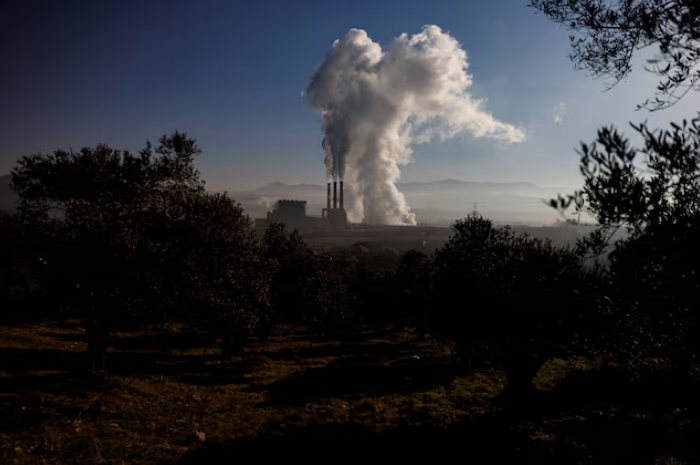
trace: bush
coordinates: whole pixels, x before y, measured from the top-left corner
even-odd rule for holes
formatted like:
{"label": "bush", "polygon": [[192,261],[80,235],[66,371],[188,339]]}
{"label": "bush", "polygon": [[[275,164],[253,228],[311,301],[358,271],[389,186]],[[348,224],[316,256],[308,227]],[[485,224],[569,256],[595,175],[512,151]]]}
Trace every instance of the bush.
{"label": "bush", "polygon": [[599,270],[586,270],[583,265],[583,257],[574,249],[553,247],[550,241],[532,238],[526,235],[517,236],[507,228],[495,228],[491,222],[477,215],[472,215],[455,223],[454,232],[446,246],[434,256],[434,286],[435,306],[432,310],[432,332],[442,339],[454,341],[458,351],[473,366],[488,364],[499,366],[506,371],[510,385],[522,389],[530,389],[532,379],[542,364],[551,356],[594,350],[593,340],[600,327],[604,300],[601,286],[606,275]]}
{"label": "bush", "polygon": [[314,253],[296,231],[288,232],[283,224],[271,224],[266,231],[263,240],[263,256],[272,274],[270,289],[272,307],[276,317],[289,321],[323,322],[345,314],[347,310],[347,296],[346,287],[331,255],[327,253]]}

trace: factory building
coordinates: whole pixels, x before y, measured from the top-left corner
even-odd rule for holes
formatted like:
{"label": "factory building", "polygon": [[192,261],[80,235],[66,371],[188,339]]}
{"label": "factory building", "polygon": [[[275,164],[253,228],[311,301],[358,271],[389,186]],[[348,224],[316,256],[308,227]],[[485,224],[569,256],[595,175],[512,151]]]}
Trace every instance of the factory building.
{"label": "factory building", "polygon": [[254,220],[257,232],[262,233],[270,223],[283,223],[291,230],[296,229],[302,232],[323,229],[347,227],[347,218],[344,206],[343,182],[341,180],[339,192],[337,182],[333,182],[333,195],[331,204],[331,183],[327,183],[327,197],[326,208],[322,209],[322,217],[308,216],[306,210],[307,201],[282,199],[275,203],[272,211],[268,212],[267,218]]}

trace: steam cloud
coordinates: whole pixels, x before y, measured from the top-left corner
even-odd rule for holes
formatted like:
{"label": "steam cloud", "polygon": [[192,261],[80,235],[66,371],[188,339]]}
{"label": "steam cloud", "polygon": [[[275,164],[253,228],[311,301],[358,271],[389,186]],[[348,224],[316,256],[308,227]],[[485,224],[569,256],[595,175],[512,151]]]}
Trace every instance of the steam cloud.
{"label": "steam cloud", "polygon": [[466,72],[468,66],[466,53],[455,39],[435,25],[423,27],[422,32],[409,37],[405,32],[396,38],[385,52],[362,29],[351,29],[344,38],[336,40],[302,95],[311,108],[323,116],[323,145],[328,178],[345,180],[345,204],[349,221],[396,225],[416,225],[416,218],[395,184],[400,178],[400,166],[411,162],[411,145],[436,139],[444,140],[466,131],[475,137],[489,137],[504,143],[524,142],[526,134],[520,129],[497,120],[482,108],[484,101],[472,98],[468,92],[473,80]]}
{"label": "steam cloud", "polygon": [[269,198],[265,196],[263,196],[258,199],[258,204],[264,207],[269,211],[271,211],[274,201]]}

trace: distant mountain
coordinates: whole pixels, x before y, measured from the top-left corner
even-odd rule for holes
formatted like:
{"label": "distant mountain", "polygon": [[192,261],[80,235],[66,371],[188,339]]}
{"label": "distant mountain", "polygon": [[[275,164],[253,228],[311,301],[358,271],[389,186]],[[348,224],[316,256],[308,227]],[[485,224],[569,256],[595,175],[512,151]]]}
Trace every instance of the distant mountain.
{"label": "distant mountain", "polygon": [[283,196],[295,195],[299,196],[304,195],[324,195],[326,191],[326,186],[313,184],[300,184],[290,185],[279,182],[275,182],[246,193],[255,193],[259,195],[266,196],[285,197]]}
{"label": "distant mountain", "polygon": [[[565,193],[568,189],[544,188],[527,182],[509,183],[468,182],[450,179],[440,181],[399,183],[397,187],[404,193],[409,204],[421,222],[438,224],[447,223],[456,218],[464,216],[476,208],[486,216],[501,221],[552,224],[557,218],[553,210],[543,204],[542,199],[554,197],[558,192]],[[247,213],[255,218],[264,216],[273,202],[279,199],[292,199],[307,200],[307,212],[312,215],[320,215],[326,201],[326,185],[302,184],[292,185],[276,182],[259,188],[245,192],[234,192],[230,195],[242,204]],[[0,176],[0,209],[7,210],[14,209],[17,197],[10,188],[10,175]],[[349,195],[346,191],[346,202]]]}
{"label": "distant mountain", "polygon": [[[451,194],[480,193],[491,195],[509,194],[526,196],[531,195],[536,196],[539,191],[567,191],[562,188],[544,188],[528,182],[506,183],[478,182],[470,182],[451,179],[441,180],[442,181],[397,183],[397,188],[406,195],[415,194]],[[261,196],[274,197],[282,197],[323,196],[326,192],[326,186],[314,184],[298,184],[292,185],[276,182],[251,191],[240,193],[247,196],[254,193]]]}
{"label": "distant mountain", "polygon": [[489,191],[493,193],[507,193],[517,191],[529,191],[542,189],[534,184],[525,182],[513,183],[470,182],[461,181],[452,179],[445,179],[447,180],[428,182],[415,182],[401,183],[397,184],[398,189],[405,193],[417,193],[421,192],[430,193],[455,192],[468,190],[473,191]]}
{"label": "distant mountain", "polygon": [[0,210],[14,210],[17,198],[17,197],[10,187],[11,176],[9,174],[7,175],[0,176]]}
{"label": "distant mountain", "polygon": [[[456,218],[464,217],[476,208],[479,212],[492,219],[504,222],[517,222],[529,224],[552,224],[557,218],[556,212],[544,204],[542,200],[553,198],[559,193],[565,194],[572,189],[543,187],[527,182],[505,183],[481,182],[470,182],[451,179],[440,180],[442,181],[397,183],[397,188],[404,194],[409,205],[421,223],[447,224]],[[326,185],[316,184],[299,184],[293,185],[276,182],[262,187],[244,192],[232,192],[232,197],[241,203],[245,210],[253,217],[263,217],[274,202],[281,199],[307,200],[307,214],[320,216],[326,204]],[[345,196],[346,202],[352,197],[346,190]]]}

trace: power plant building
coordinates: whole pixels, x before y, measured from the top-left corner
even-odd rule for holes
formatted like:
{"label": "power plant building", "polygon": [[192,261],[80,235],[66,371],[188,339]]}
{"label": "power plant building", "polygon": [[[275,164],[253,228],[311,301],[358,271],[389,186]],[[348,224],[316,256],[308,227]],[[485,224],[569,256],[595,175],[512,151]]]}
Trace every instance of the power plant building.
{"label": "power plant building", "polygon": [[343,182],[341,180],[339,192],[337,182],[333,182],[333,195],[331,204],[331,183],[327,183],[327,195],[326,208],[322,209],[322,217],[308,216],[306,210],[306,200],[291,200],[285,199],[277,201],[274,205],[272,211],[268,212],[267,218],[254,220],[256,229],[261,233],[272,223],[284,223],[290,231],[297,228],[300,232],[331,228],[342,228],[347,227],[347,217],[344,208]]}

